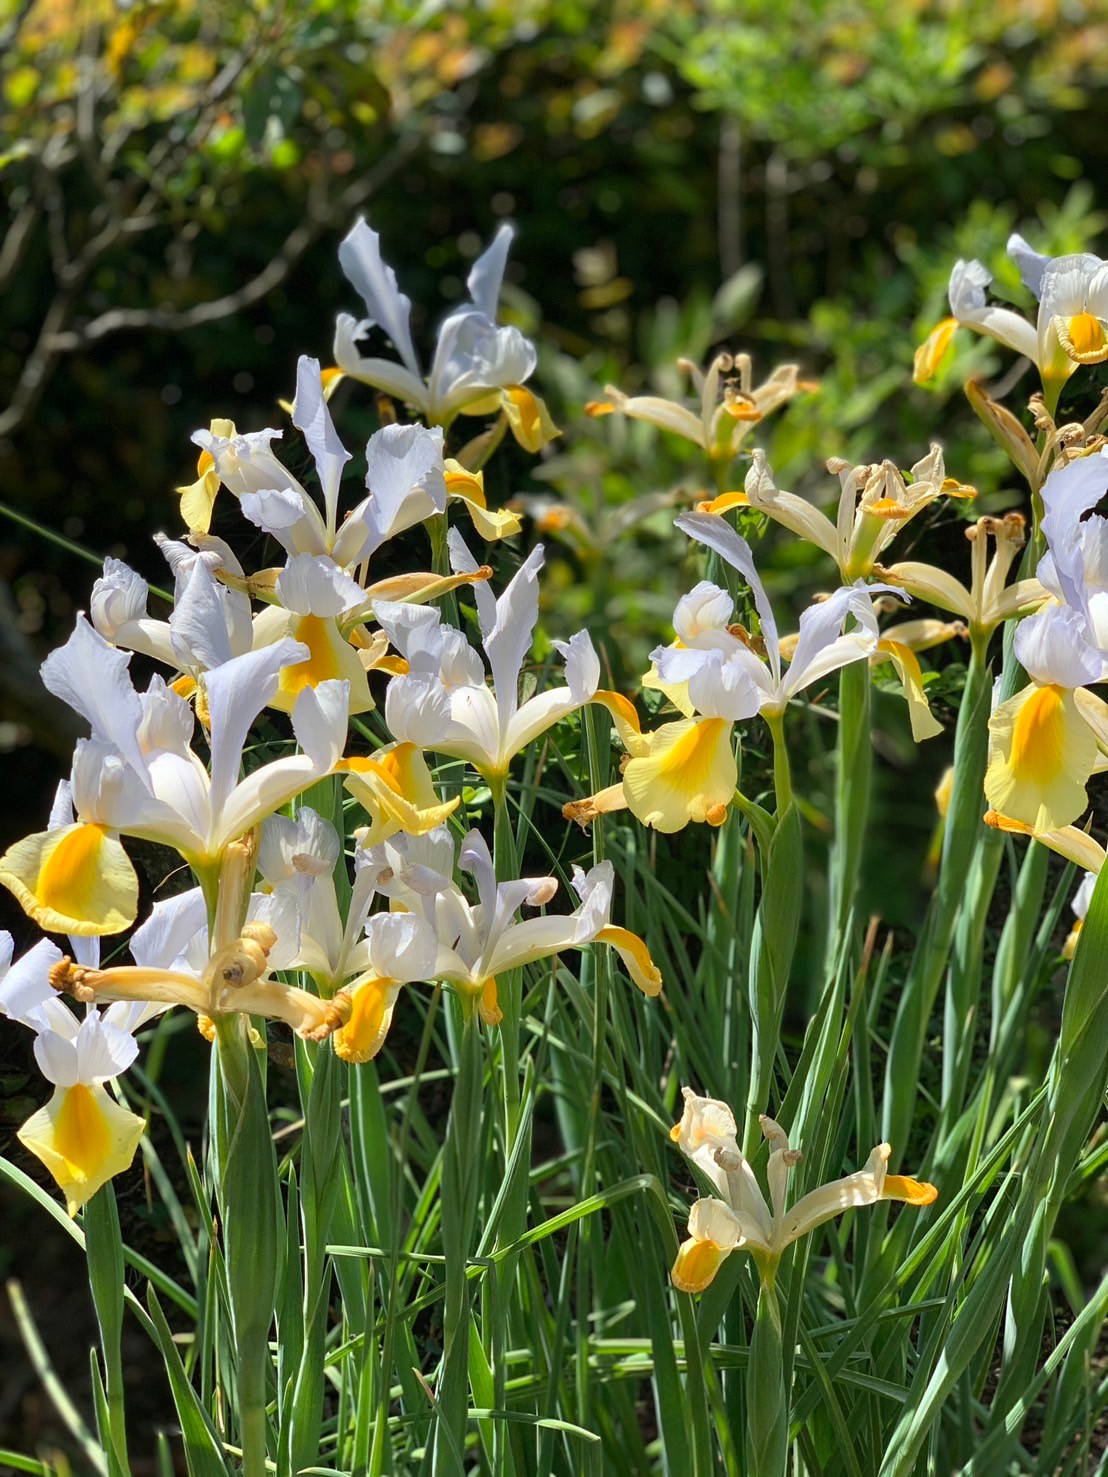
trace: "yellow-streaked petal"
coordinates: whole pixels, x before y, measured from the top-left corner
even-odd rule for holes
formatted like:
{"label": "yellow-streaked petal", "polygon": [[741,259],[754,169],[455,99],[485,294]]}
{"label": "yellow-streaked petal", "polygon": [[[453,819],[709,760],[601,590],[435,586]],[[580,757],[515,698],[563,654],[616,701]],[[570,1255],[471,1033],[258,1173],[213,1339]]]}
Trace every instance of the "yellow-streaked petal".
{"label": "yellow-streaked petal", "polygon": [[341,1059],[351,1063],[362,1063],[370,1060],[378,1054],[384,1042],[392,1019],[398,988],[394,980],[386,978],[370,978],[346,988],[351,998],[351,1012],[349,1020],[335,1033],[333,1039],[335,1052]]}
{"label": "yellow-streaked petal", "polygon": [[503,392],[501,404],[515,440],[528,451],[537,452],[562,433],[555,425],[543,400],[523,386],[511,386]]}
{"label": "yellow-streaked petal", "polygon": [[612,925],[607,925],[596,934],[596,941],[608,944],[616,949],[634,983],[648,997],[658,996],[662,988],[663,979],[660,971],[654,962],[643,939],[623,927]]}
{"label": "yellow-streaked petal", "polygon": [[519,533],[522,527],[522,520],[518,514],[509,510],[492,510],[488,508],[482,472],[471,472],[455,459],[447,458],[444,464],[447,493],[449,498],[462,503],[476,530],[487,541],[494,541]]}
{"label": "yellow-streaked petal", "polygon": [[707,718],[667,724],[649,735],[649,755],[630,759],[623,773],[623,784],[629,808],[643,824],[668,834],[676,831],[691,822],[719,824],[734,797],[738,780],[737,768],[731,745],[731,721],[720,718]]}
{"label": "yellow-streaked petal", "polygon": [[73,1216],[104,1183],[130,1166],[146,1122],[114,1101],[103,1086],[90,1087],[80,1083],[69,1088],[58,1087],[47,1105],[33,1115],[18,1132],[19,1141],[44,1164],[66,1197],[69,1214]]}
{"label": "yellow-streaked petal", "polygon": [[362,846],[376,845],[401,831],[409,835],[421,835],[444,823],[460,803],[460,796],[444,803],[440,801],[422,752],[413,743],[399,743],[373,757],[352,757],[341,762],[339,768],[348,775],[344,786],[365,809],[370,823],[361,839]]}
{"label": "yellow-streaked petal", "polygon": [[119,840],[102,826],[89,823],[77,824],[33,835],[13,845],[0,860],[0,882],[11,890],[25,910],[44,930],[80,935],[102,935],[120,932],[135,921],[138,901],[138,877]]}
{"label": "yellow-streaked petal", "polygon": [[997,708],[990,719],[991,757],[985,780],[985,793],[993,809],[1042,833],[1059,830],[1077,819],[1087,806],[1086,786],[1097,758],[1096,736],[1081,715],[1071,690],[1057,686],[1032,684]]}
{"label": "yellow-streaked petal", "polygon": [[589,701],[607,708],[621,742],[632,756],[650,754],[650,736],[643,734],[637,712],[633,704],[623,695],[611,690],[599,689]]}
{"label": "yellow-streaked petal", "polygon": [[909,1177],[886,1174],[882,1190],[882,1199],[902,1201],[909,1204],[921,1206],[933,1203],[938,1195],[937,1187],[927,1182],[921,1182]]}
{"label": "yellow-streaked petal", "polygon": [[916,384],[925,384],[934,378],[946,357],[955,332],[959,325],[957,318],[949,317],[939,323],[922,345],[917,348],[914,357],[913,380]]}
{"label": "yellow-streaked petal", "polygon": [[345,679],[350,685],[350,713],[356,714],[368,711],[374,707],[365,670],[355,649],[343,638],[333,617],[322,617],[309,614],[299,618],[287,633],[294,639],[308,646],[310,653],[309,658],[281,669],[279,684],[271,705],[280,711],[291,712],[302,690],[307,686],[316,687],[328,680]]}
{"label": "yellow-streaked petal", "polygon": [[878,642],[878,654],[892,661],[900,679],[902,692],[908,707],[913,739],[917,743],[943,732],[943,725],[932,715],[923,686],[921,668],[913,651],[906,644],[885,638]]}
{"label": "yellow-streaked petal", "polygon": [[712,1241],[689,1238],[682,1243],[671,1271],[671,1279],[676,1289],[687,1293],[699,1293],[709,1286],[729,1252]]}

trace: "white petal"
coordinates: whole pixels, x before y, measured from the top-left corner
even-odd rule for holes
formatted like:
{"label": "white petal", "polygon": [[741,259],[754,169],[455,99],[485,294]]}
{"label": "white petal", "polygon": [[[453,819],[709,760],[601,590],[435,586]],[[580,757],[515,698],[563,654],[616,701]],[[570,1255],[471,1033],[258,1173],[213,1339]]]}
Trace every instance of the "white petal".
{"label": "white petal", "polygon": [[51,693],[63,700],[89,722],[94,738],[110,740],[137,769],[143,768],[136,735],[142,716],[140,701],[128,671],[130,656],[113,647],[99,635],[82,615],[78,617],[73,633],[66,643],[47,657],[41,669],[43,683]]}
{"label": "white petal", "polygon": [[302,689],[292,712],[292,725],[297,742],[321,775],[330,771],[341,756],[346,740],[349,717],[349,682],[337,680],[328,680],[314,687],[308,686]]}
{"label": "white petal", "polygon": [[1051,259],[1034,251],[1019,233],[1011,233],[1007,243],[1007,251],[1019,268],[1021,280],[1037,299],[1041,296],[1041,283],[1044,269],[1049,263]]}
{"label": "white petal", "polygon": [[[42,939],[13,964],[5,969],[0,986],[0,1013],[36,1030],[41,1030],[46,1021],[42,1014],[42,1007],[48,1000],[57,999],[57,993],[49,983],[48,975],[50,968],[62,959],[62,952],[50,940]],[[6,934],[6,949],[9,960],[12,946],[11,934]]]}
{"label": "white petal", "polygon": [[675,525],[688,535],[711,548],[741,573],[751,589],[771,663],[777,676],[778,661],[778,634],[772,610],[754,563],[749,545],[730,526],[720,514],[681,514],[675,521]]}
{"label": "white petal", "polygon": [[211,772],[210,803],[213,816],[218,816],[237,781],[244,743],[252,723],[276,692],[281,668],[308,659],[310,652],[303,644],[290,640],[283,641],[237,657],[208,673],[205,679],[210,721]]}
{"label": "white petal", "polygon": [[298,362],[297,383],[293,423],[303,434],[314,459],[324,497],[328,530],[333,532],[336,525],[338,492],[344,466],[352,457],[340,441],[324,397],[319,361],[302,355]]}
{"label": "white petal", "polygon": [[368,441],[366,486],[371,496],[358,510],[366,531],[365,542],[355,558],[366,558],[395,533],[446,508],[446,491],[443,460],[443,432],[438,426],[432,429],[417,425],[391,425],[378,430]]}
{"label": "white petal", "polygon": [[333,350],[336,365],[348,376],[361,380],[414,407],[423,414],[429,413],[430,405],[426,387],[419,370],[405,368],[393,361],[361,355],[356,344],[375,326],[373,320],[356,320],[349,314],[340,314],[337,319]]}
{"label": "white petal", "polygon": [[496,320],[507,255],[514,233],[512,227],[505,223],[500,226],[490,246],[476,260],[467,279],[467,288],[473,303],[491,322]]}
{"label": "white petal", "polygon": [[94,583],[90,599],[90,618],[96,630],[107,640],[114,642],[121,627],[146,617],[149,588],[146,581],[122,561],[109,557],[104,560],[104,573]]}
{"label": "white petal", "polygon": [[418,376],[420,372],[410,334],[411,300],[399,291],[395,272],[382,261],[379,235],[369,227],[364,218],[360,218],[339,246],[339,260],[345,274],[365,302],[371,320],[382,328],[392,341],[402,361],[412,373]]}
{"label": "white petal", "polygon": [[1018,623],[1015,635],[1015,654],[1030,676],[1039,684],[1074,688],[1101,680],[1105,663],[1100,653],[1089,643],[1086,622],[1080,613],[1067,607],[1048,606]]}
{"label": "white petal", "polygon": [[333,617],[365,603],[365,590],[342,571],[330,557],[299,554],[292,557],[276,580],[275,591],[280,602],[287,609],[302,615]]}
{"label": "white petal", "polygon": [[74,1041],[51,1029],[38,1033],[34,1043],[34,1052],[37,1064],[44,1077],[56,1086],[71,1087],[79,1081],[78,1053]]}
{"label": "white petal", "polygon": [[173,971],[179,969],[189,944],[200,936],[207,939],[207,910],[201,889],[197,887],[176,896],[155,903],[148,917],[132,936],[129,947],[133,959],[138,966]]}
{"label": "white petal", "polygon": [[174,610],[169,621],[173,651],[183,670],[209,670],[229,660],[233,654],[227,627],[223,604],[218,595],[216,583],[203,559],[196,557],[183,590],[178,592]]}
{"label": "white petal", "polygon": [[556,639],[553,644],[564,658],[566,682],[575,705],[581,705],[589,701],[597,691],[600,681],[600,663],[588,631],[582,631],[574,635],[568,643]]}
{"label": "white petal", "polygon": [[533,550],[496,603],[496,619],[492,628],[485,636],[484,645],[493,677],[501,730],[505,730],[518,705],[518,685],[524,659],[532,644],[534,628],[538,617],[538,573],[545,557],[540,544]]}
{"label": "white petal", "polygon": [[73,824],[75,820],[72,787],[69,781],[61,780],[57,787],[49,818],[47,830],[55,830]]}
{"label": "white petal", "polygon": [[138,1046],[130,1033],[102,1020],[98,1011],[89,1012],[81,1024],[75,1043],[78,1065],[79,1081],[88,1086],[99,1086],[126,1070],[138,1055]]}
{"label": "white petal", "polygon": [[370,967],[376,975],[407,983],[432,978],[438,951],[438,937],[426,921],[411,914],[378,913],[370,919],[366,929]]}

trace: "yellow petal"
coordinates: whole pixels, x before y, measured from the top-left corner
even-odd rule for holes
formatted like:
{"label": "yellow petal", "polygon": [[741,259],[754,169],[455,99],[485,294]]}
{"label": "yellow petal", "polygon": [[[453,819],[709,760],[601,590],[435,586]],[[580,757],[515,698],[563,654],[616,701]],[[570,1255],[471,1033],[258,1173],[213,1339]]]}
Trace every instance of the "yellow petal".
{"label": "yellow petal", "polygon": [[335,618],[307,615],[299,618],[287,633],[294,639],[307,645],[311,654],[305,661],[281,668],[278,689],[270,705],[280,711],[291,712],[300,693],[307,686],[316,687],[325,681],[339,679],[350,683],[350,713],[356,714],[371,710],[374,705],[368,686],[366,672],[355,650],[340,634]]}
{"label": "yellow petal", "polygon": [[500,1024],[503,1019],[503,1013],[498,1004],[498,996],[496,977],[488,977],[482,986],[478,1001],[478,1008],[483,1022],[488,1026],[495,1026]]}
{"label": "yellow petal", "polygon": [[617,950],[634,983],[649,997],[658,996],[663,983],[662,974],[654,962],[644,941],[637,935],[624,928],[614,925],[607,925],[597,933],[596,941],[606,943]]}
{"label": "yellow petal", "polygon": [[210,526],[213,506],[221,484],[220,479],[214,468],[214,459],[209,451],[201,451],[197,466],[198,480],[192,484],[175,489],[181,497],[181,513],[191,533],[208,533]]}
{"label": "yellow petal", "polygon": [[1108,357],[1108,338],[1104,326],[1098,318],[1086,311],[1073,316],[1067,320],[1057,316],[1053,321],[1057,336],[1068,356],[1079,364],[1098,363]]}
{"label": "yellow petal", "polygon": [[0,882],[14,894],[27,913],[46,931],[83,935],[116,934],[134,922],[137,913],[138,879],[119,840],[97,824],[80,823],[30,836],[12,846],[0,860]]}
{"label": "yellow petal", "polygon": [[340,1059],[353,1063],[366,1062],[376,1056],[384,1043],[391,1021],[398,989],[394,981],[386,978],[370,978],[359,984],[357,982],[346,989],[352,1000],[350,1019],[334,1034],[334,1048]]}
{"label": "yellow petal", "polygon": [[913,379],[916,384],[925,384],[934,378],[947,354],[955,331],[959,325],[957,319],[949,317],[940,322],[922,345],[915,350],[914,360]]}
{"label": "yellow petal", "polygon": [[1037,832],[1053,832],[1072,823],[1087,808],[1086,785],[1097,758],[1096,737],[1081,715],[1072,691],[1054,685],[1040,686],[1032,684],[995,710],[989,721],[992,754],[985,780],[985,793],[991,806],[1004,816],[1024,823]]}
{"label": "yellow petal", "polygon": [[750,500],[745,491],[729,491],[709,500],[702,501],[697,504],[696,511],[701,512],[723,513],[737,507],[750,507]]}
{"label": "yellow petal", "polygon": [[931,713],[923,686],[921,668],[913,651],[903,643],[883,638],[878,644],[878,652],[893,662],[901,682],[902,692],[907,703],[913,739],[917,743],[943,732],[943,726]]}
{"label": "yellow petal", "polygon": [[678,1290],[689,1293],[700,1293],[711,1283],[728,1253],[713,1241],[690,1238],[682,1243],[671,1271],[671,1280]]}
{"label": "yellow petal", "polygon": [[390,748],[381,750],[373,757],[352,757],[341,762],[340,770],[347,773],[345,788],[360,802],[371,822],[360,839],[363,846],[376,845],[401,831],[409,835],[421,835],[444,823],[460,803],[460,797],[441,803],[422,752],[413,743],[398,743]]}
{"label": "yellow petal", "polygon": [[667,724],[648,736],[650,755],[629,760],[622,781],[630,810],[643,824],[669,834],[692,822],[720,821],[722,811],[732,802],[738,782],[737,768],[731,746],[731,722],[718,717]]}
{"label": "yellow petal", "polygon": [[895,1175],[885,1175],[881,1198],[900,1201],[914,1205],[928,1205],[936,1200],[938,1192],[935,1186],[927,1182],[921,1182],[911,1178]]}
{"label": "yellow petal", "polygon": [[516,441],[528,451],[537,452],[552,440],[561,435],[561,431],[556,427],[543,400],[522,386],[513,386],[503,392],[501,404],[508,421],[509,426]]}
{"label": "yellow petal", "polygon": [[68,1088],[58,1087],[49,1103],[29,1119],[18,1132],[19,1141],[45,1165],[66,1197],[68,1211],[72,1217],[107,1180],[129,1168],[146,1122],[114,1101],[104,1087],[79,1084]]}

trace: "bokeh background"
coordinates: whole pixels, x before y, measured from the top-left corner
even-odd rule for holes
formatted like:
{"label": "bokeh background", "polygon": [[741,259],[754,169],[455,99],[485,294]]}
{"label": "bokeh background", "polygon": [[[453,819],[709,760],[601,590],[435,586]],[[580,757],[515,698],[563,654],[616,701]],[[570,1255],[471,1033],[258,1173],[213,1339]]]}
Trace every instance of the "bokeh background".
{"label": "bokeh background", "polygon": [[[668,513],[636,500],[683,486],[692,496],[702,475],[683,445],[638,424],[583,414],[607,384],[679,394],[678,355],[703,362],[717,346],[751,352],[758,381],[784,361],[821,383],[759,431],[781,483],[823,502],[838,489],[822,466],[828,456],[913,463],[938,437],[952,473],[980,489],[979,511],[1020,506],[1021,494],[956,388],[973,371],[1019,402],[1020,365],[967,332],[933,387],[912,386],[912,351],[945,310],[945,282],[957,256],[979,256],[994,270],[997,295],[1030,306],[1003,244],[1017,228],[1041,251],[1097,250],[1107,149],[1108,12],[1095,0],[886,1],[882,0],[483,0],[483,4],[260,0],[249,7],[181,0],[8,0],[0,6],[0,715],[0,845],[42,826],[78,730],[36,681],[40,659],[67,635],[106,553],[128,560],[154,583],[168,582],[151,535],[181,531],[173,489],[196,476],[192,431],[223,415],[245,430],[282,425],[299,353],[329,359],[335,314],[362,309],[338,268],[337,244],[360,212],[376,227],[413,307],[417,343],[462,293],[468,266],[502,219],[517,225],[503,308],[540,346],[537,386],[566,434],[537,458],[507,447],[489,469],[490,501],[555,497],[573,516],[547,531],[549,625],[560,635],[587,620],[619,683],[633,678],[666,628],[681,576]],[[64,1253],[33,1259],[18,1207],[3,1197],[0,1273],[19,1273],[47,1325],[85,1316],[56,1274]],[[49,1442],[56,1424],[30,1373],[0,1382],[0,1440]],[[26,1063],[5,1032],[0,1058],[0,1150],[26,1112]],[[379,422],[365,387],[342,386],[335,405],[346,444],[357,449]],[[818,588],[822,572],[782,541],[772,575],[782,594]],[[926,526],[931,558],[964,550],[956,510]],[[875,896],[893,848],[876,849],[871,901],[896,922],[897,889]],[[906,749],[889,723],[887,793],[895,795]],[[5,1310],[0,1318],[4,1370],[26,1369]],[[33,933],[4,896],[3,921],[25,945]],[[87,1375],[86,1337],[73,1334],[74,1379]],[[614,547],[606,520],[622,508],[631,531]],[[240,549],[245,564],[266,562],[264,548]],[[922,844],[931,818],[914,819]]]}

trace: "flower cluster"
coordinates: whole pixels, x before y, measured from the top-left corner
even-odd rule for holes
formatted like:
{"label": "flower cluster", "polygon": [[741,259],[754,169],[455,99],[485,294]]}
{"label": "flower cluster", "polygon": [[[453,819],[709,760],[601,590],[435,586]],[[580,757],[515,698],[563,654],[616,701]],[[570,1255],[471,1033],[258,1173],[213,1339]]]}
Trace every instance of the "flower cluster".
{"label": "flower cluster", "polygon": [[[535,348],[517,328],[496,322],[510,230],[504,227],[469,275],[470,300],[442,323],[429,376],[424,378],[409,329],[410,304],[382,259],[377,235],[362,220],[342,244],[339,261],[367,305],[367,319],[338,318],[334,370],[302,356],[290,415],[314,466],[314,488],[292,474],[275,452],[279,429],[242,432],[224,419],[197,433],[197,481],[180,490],[185,537],[158,539],[175,585],[169,617],[152,614],[148,583],[119,560],[109,559],[69,640],[43,664],[43,683],[88,723],[45,829],[14,844],[0,860],[0,879],[42,929],[72,936],[71,955],[43,941],[8,974],[0,1007],[36,1032],[36,1058],[57,1092],[21,1133],[64,1189],[72,1212],[131,1159],[143,1125],[106,1091],[137,1053],[133,1030],[170,1005],[192,1010],[209,1038],[249,1017],[281,1022],[357,1064],[381,1050],[401,987],[422,981],[449,985],[491,1027],[500,1021],[497,978],[527,962],[600,941],[612,945],[645,995],[657,995],[663,982],[641,939],[610,922],[616,880],[610,862],[573,873],[578,907],[517,920],[520,909],[545,910],[559,889],[556,877],[515,878],[477,830],[450,832],[461,795],[441,790],[433,756],[465,761],[503,806],[511,761],[558,720],[599,698],[600,662],[585,631],[560,644],[566,680],[524,698],[520,688],[537,621],[543,548],[535,547],[499,597],[448,516],[457,507],[486,540],[519,532],[519,516],[487,507],[481,471],[447,455],[447,435],[456,416],[488,416],[532,450],[556,433],[544,405],[525,385],[535,366]],[[350,499],[345,474],[353,456],[339,437],[328,399],[342,376],[373,384],[420,418],[385,424],[366,444],[364,485]],[[125,843],[131,838],[171,847],[193,873],[194,888],[157,904],[129,937],[130,962],[100,966],[97,942],[138,922],[139,883]],[[344,838],[299,797],[325,780],[347,795],[358,845],[348,903],[339,904]],[[277,565],[248,571],[221,533],[230,520],[221,495],[280,553]],[[421,523],[430,530],[434,568],[398,573],[395,551],[380,576],[383,546]],[[479,647],[433,603],[466,588],[476,597]],[[378,329],[389,337],[400,361],[363,356],[359,344]],[[130,668],[136,652],[166,669],[140,688]],[[286,714],[292,740],[269,737]],[[62,992],[88,1008],[82,1020],[61,999]]]}

